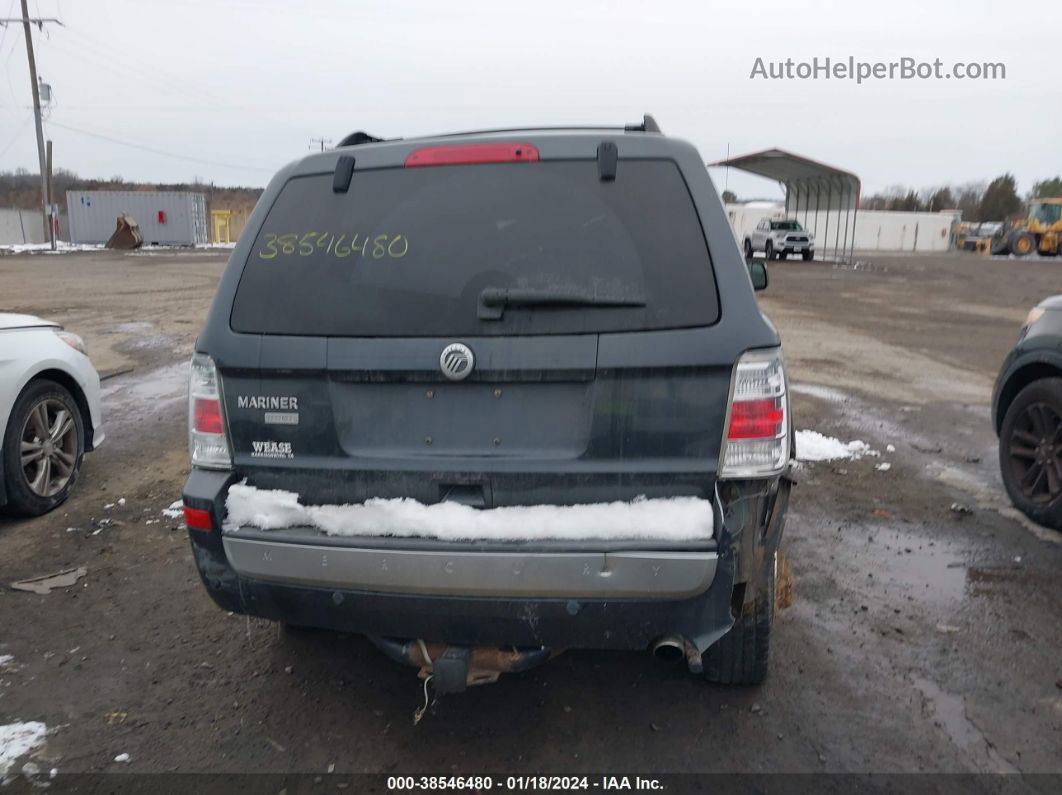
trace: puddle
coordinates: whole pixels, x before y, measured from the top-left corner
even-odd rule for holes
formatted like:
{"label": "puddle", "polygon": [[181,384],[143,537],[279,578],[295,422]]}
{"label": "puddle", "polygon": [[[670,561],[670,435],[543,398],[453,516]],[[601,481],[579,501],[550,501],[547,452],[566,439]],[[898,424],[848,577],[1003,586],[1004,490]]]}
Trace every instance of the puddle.
{"label": "puddle", "polygon": [[138,371],[112,379],[102,387],[103,407],[108,422],[125,424],[149,415],[157,414],[176,403],[187,399],[189,362],[181,362],[144,372]]}
{"label": "puddle", "polygon": [[867,527],[864,531],[875,540],[865,546],[865,551],[876,566],[875,577],[886,587],[898,589],[918,602],[944,604],[960,602],[966,594],[967,570],[964,561],[945,548],[929,545],[929,539],[898,532]]}
{"label": "puddle", "polygon": [[964,697],[943,691],[934,681],[915,676],[912,681],[932,710],[935,725],[945,732],[954,745],[967,754],[981,772],[996,773],[1017,773],[1020,772],[999,754],[977,726],[967,717]]}

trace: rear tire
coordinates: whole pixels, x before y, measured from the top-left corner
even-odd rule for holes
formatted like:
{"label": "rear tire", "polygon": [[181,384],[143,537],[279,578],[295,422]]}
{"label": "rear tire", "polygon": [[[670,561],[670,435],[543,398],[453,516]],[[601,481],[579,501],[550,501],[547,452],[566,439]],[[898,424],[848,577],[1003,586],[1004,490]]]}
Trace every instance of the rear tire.
{"label": "rear tire", "polygon": [[767,240],[765,244],[765,255],[766,259],[771,260],[775,260],[775,254],[773,244],[771,240]]}
{"label": "rear tire", "polygon": [[807,261],[813,260],[814,256],[814,250],[805,250],[802,254],[802,260]]}
{"label": "rear tire", "polygon": [[1028,385],[1020,391],[1007,408],[1000,430],[999,455],[1002,478],[1007,492],[1015,507],[1035,522],[1056,530],[1062,530],[1062,378],[1044,378]]}
{"label": "rear tire", "polygon": [[743,604],[741,613],[730,630],[702,655],[703,675],[708,682],[722,684],[759,685],[767,677],[770,639],[776,595],[776,576],[777,552],[769,568],[766,581],[760,588],[751,604]]}
{"label": "rear tire", "polygon": [[752,245],[750,239],[746,238],[743,245],[744,253],[746,259],[751,259],[754,253]]}
{"label": "rear tire", "polygon": [[76,401],[66,388],[50,380],[40,379],[29,383],[15,401],[4,436],[3,460],[8,503],[2,511],[18,515],[37,516],[49,512],[65,501],[77,480],[84,455],[84,431],[81,413]]}
{"label": "rear tire", "polygon": [[779,260],[787,260],[788,256],[788,252],[787,252],[783,250],[778,253],[778,256]]}

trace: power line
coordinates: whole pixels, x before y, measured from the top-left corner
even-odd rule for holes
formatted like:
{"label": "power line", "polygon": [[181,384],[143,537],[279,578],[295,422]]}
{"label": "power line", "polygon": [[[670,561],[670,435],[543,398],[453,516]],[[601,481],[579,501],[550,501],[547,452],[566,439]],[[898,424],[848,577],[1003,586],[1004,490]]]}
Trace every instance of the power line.
{"label": "power line", "polygon": [[277,169],[258,166],[233,164],[169,152],[149,146],[82,129],[59,123],[53,120],[49,124],[60,128],[132,148],[138,149],[162,156],[208,165],[236,169],[251,170],[269,173],[274,173]]}
{"label": "power line", "polygon": [[14,145],[24,131],[26,127],[33,118],[32,114],[28,114],[24,119],[22,125],[18,127],[14,135],[4,147],[0,151],[0,156],[5,155],[10,148]]}
{"label": "power line", "polygon": [[[8,27],[6,24],[2,26],[4,30],[0,34],[0,51],[2,51],[3,46],[7,33]],[[13,8],[16,0],[11,0],[11,2],[9,5],[8,10],[5,16],[10,17]]]}

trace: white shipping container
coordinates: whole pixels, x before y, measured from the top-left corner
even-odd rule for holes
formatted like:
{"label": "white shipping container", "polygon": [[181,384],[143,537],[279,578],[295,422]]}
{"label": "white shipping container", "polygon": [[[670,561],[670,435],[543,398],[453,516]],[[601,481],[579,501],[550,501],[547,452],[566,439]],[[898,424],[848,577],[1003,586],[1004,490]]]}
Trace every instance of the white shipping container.
{"label": "white shipping container", "polygon": [[128,215],[137,222],[145,245],[181,245],[192,246],[209,242],[205,195],[201,193],[168,191],[67,191],[70,237],[72,243],[105,243],[115,231],[119,215]]}

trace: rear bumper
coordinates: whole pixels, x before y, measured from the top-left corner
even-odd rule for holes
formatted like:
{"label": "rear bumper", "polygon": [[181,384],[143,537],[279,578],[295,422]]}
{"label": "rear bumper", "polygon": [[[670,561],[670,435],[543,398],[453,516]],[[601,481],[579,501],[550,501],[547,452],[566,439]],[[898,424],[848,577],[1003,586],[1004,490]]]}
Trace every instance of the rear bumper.
{"label": "rear bumper", "polygon": [[[591,548],[561,552],[540,548],[500,551],[497,545],[471,549],[442,544],[339,541],[306,535],[240,530],[233,533],[189,531],[197,567],[210,596],[225,610],[296,624],[389,637],[416,638],[459,645],[493,645],[641,649],[662,635],[679,634],[704,650],[727,631],[746,588],[740,586],[762,576],[780,537],[788,492],[788,481],[729,484],[723,490],[732,504],[718,503],[714,548],[687,549]],[[183,492],[187,506],[211,511],[215,528],[220,527],[230,475],[196,470]]]}
{"label": "rear bumper", "polygon": [[362,543],[352,547],[350,538],[345,544],[304,543],[298,535],[246,530],[223,534],[222,545],[228,562],[239,577],[273,583],[318,588],[345,588],[359,591],[442,596],[572,598],[645,598],[654,600],[692,597],[706,590],[714,580],[719,558],[714,550],[678,551],[638,550],[607,551],[588,549],[559,552],[466,549],[456,545],[438,545],[433,548],[400,548]]}

